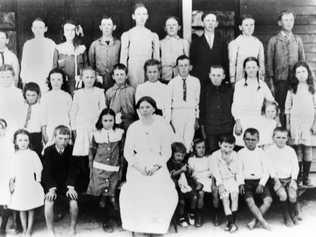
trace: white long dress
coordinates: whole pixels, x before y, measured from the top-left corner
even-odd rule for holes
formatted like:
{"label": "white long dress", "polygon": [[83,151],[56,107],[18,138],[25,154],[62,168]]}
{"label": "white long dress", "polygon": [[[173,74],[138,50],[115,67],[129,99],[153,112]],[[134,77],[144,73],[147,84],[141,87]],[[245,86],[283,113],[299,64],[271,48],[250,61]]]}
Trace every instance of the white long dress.
{"label": "white long dress", "polygon": [[62,90],[52,90],[44,94],[41,100],[42,108],[42,114],[43,122],[42,120],[43,125],[46,125],[46,132],[48,136],[49,142],[47,143],[52,144],[53,140],[53,134],[54,130],[57,126],[62,125],[66,126],[70,128],[70,112],[72,103],[72,99],[70,94]]}
{"label": "white long dress", "polygon": [[157,34],[151,31],[145,27],[134,27],[129,30],[123,33],[121,37],[121,47],[120,62],[124,64],[128,67],[130,85],[136,88],[136,86],[144,82],[144,64],[146,60],[153,58],[159,60],[159,38]]}
{"label": "white long dress", "polygon": [[[162,234],[167,232],[173,214],[177,205],[178,198],[175,186],[169,174],[166,163],[171,155],[171,130],[161,118],[155,117],[153,124],[149,125],[144,125],[140,120],[133,123],[129,128],[127,132],[126,141],[124,151],[124,155],[128,162],[126,182],[122,187],[120,195],[120,209],[123,228],[130,231],[148,233],[155,233]],[[163,167],[157,171],[153,176],[144,176],[131,165],[139,162],[141,164],[149,166],[156,162]]]}
{"label": "white long dress", "polygon": [[[239,119],[244,133],[247,128],[253,128],[260,129],[261,111],[263,104],[265,100],[270,101],[275,101],[270,90],[264,81],[260,80],[250,80],[248,79],[245,84],[245,78],[236,82],[235,87],[232,106],[231,110],[235,120]],[[238,136],[234,134],[236,138],[236,145],[244,146],[243,138],[243,134]]]}
{"label": "white long dress", "polygon": [[20,75],[22,79],[23,83],[32,82],[36,82],[40,86],[42,94],[48,90],[48,87],[46,83],[46,79],[49,73],[53,66],[53,59],[54,53],[56,46],[55,42],[48,38],[44,37],[38,39],[33,38],[33,39],[26,41],[23,47],[21,63],[21,71]]}
{"label": "white long dress", "polygon": [[285,113],[290,115],[290,126],[291,142],[295,145],[303,144],[307,146],[316,146],[316,136],[312,134],[311,129],[314,119],[314,115],[316,107],[316,94],[311,94],[308,89],[308,85],[306,84],[299,83],[297,88],[297,92],[295,94],[291,91],[288,91],[286,99],[285,108]]}
{"label": "white long dress", "polygon": [[12,158],[12,155],[14,151],[13,143],[8,135],[3,135],[5,136],[0,136],[0,205],[7,205],[10,199],[9,184],[9,179],[10,171],[9,173],[10,163],[10,158]]}
{"label": "white long dress", "polygon": [[73,155],[78,156],[87,156],[89,153],[90,144],[92,140],[92,136],[95,126],[95,125],[102,110],[106,107],[105,102],[105,97],[104,90],[96,87],[89,89],[82,88],[76,91],[75,92],[71,112],[71,125],[72,129],[76,131],[76,139],[74,145],[73,151]]}
{"label": "white long dress", "polygon": [[40,160],[38,156],[34,151],[28,149],[26,150],[20,150],[15,152],[13,156],[11,161],[10,172],[10,177],[15,179],[14,191],[11,195],[11,199],[8,205],[9,209],[20,211],[24,211],[33,209],[42,206],[44,203],[44,192],[42,187],[40,183],[41,179],[41,173],[43,168]]}

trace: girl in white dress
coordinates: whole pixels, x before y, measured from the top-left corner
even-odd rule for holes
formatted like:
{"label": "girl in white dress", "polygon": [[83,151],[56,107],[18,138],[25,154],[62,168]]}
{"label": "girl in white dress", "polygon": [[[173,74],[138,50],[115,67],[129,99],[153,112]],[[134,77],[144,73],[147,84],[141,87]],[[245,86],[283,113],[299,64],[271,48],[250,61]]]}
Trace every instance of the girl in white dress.
{"label": "girl in white dress", "polygon": [[171,155],[172,132],[170,126],[165,123],[163,119],[153,114],[157,108],[154,100],[150,97],[143,97],[138,102],[136,106],[141,116],[139,120],[130,125],[127,131],[126,140],[124,151],[124,156],[128,162],[128,166],[126,180],[121,189],[120,196],[120,209],[123,228],[129,231],[140,233],[144,233],[148,236],[167,233],[171,219],[178,202],[178,197],[175,185],[170,176],[166,164]]}
{"label": "girl in white dress", "polygon": [[137,3],[134,8],[134,11],[132,17],[134,21],[135,19],[136,26],[132,28],[128,31],[124,32],[121,37],[121,47],[120,62],[128,67],[130,85],[136,88],[137,85],[144,82],[144,71],[143,67],[146,60],[151,59],[155,59],[159,60],[159,38],[157,34],[151,31],[144,26],[148,18],[148,13],[147,9],[143,3]]}
{"label": "girl in white dress", "polygon": [[11,159],[9,187],[11,194],[11,199],[8,204],[9,209],[15,210],[20,212],[20,217],[24,235],[32,235],[32,230],[34,218],[34,209],[43,205],[44,203],[44,192],[40,183],[41,179],[41,173],[43,168],[40,159],[34,150],[29,149],[30,139],[29,132],[23,129],[20,129],[15,132],[13,140],[15,151]]}
{"label": "girl in white dress", "polygon": [[1,117],[0,122],[0,148],[1,146],[0,153],[0,198],[1,216],[2,222],[1,220],[0,235],[5,233],[6,227],[10,212],[7,208],[10,198],[9,185],[8,187],[9,180],[9,176],[10,158],[11,158],[14,151],[13,146],[11,139],[12,138],[8,136],[7,129],[7,122],[3,119]]}
{"label": "girl in white dress", "polygon": [[212,192],[212,179],[211,175],[212,175],[210,167],[210,161],[209,157],[205,155],[205,140],[197,139],[194,143],[193,149],[194,151],[194,156],[189,158],[188,163],[189,169],[192,174],[193,183],[196,190],[197,200],[195,220],[195,226],[199,227],[203,225],[202,210],[204,206],[204,196],[205,192]]}
{"label": "girl in white dress", "polygon": [[70,112],[72,103],[72,99],[70,94],[66,90],[66,75],[61,69],[55,68],[50,71],[48,77],[47,82],[49,90],[48,92],[44,94],[41,100],[42,108],[42,117],[43,121],[42,134],[44,143],[48,144],[46,146],[53,144],[54,133],[53,135],[54,130],[57,126],[62,125],[66,126],[70,128]]}
{"label": "girl in white dress", "polygon": [[235,89],[233,98],[232,109],[232,114],[236,122],[234,130],[234,134],[236,138],[236,145],[240,147],[244,146],[243,138],[243,134],[246,129],[250,127],[258,129],[260,123],[261,113],[261,109],[265,100],[270,101],[275,101],[270,90],[264,81],[259,79],[259,62],[256,58],[252,57],[248,57],[244,62],[243,66],[244,70],[244,79],[237,81],[235,85]]}
{"label": "girl in white dress", "polygon": [[279,108],[276,102],[271,102],[265,101],[262,108],[262,115],[258,129],[260,138],[259,141],[258,146],[265,150],[270,146],[273,144],[272,135],[273,137],[273,131],[279,124],[279,118],[278,120],[279,112]]}
{"label": "girl in white dress", "polygon": [[312,146],[316,146],[316,98],[314,86],[314,80],[310,68],[306,62],[297,62],[293,68],[293,76],[290,81],[290,89],[287,94],[285,106],[286,122],[287,128],[290,132],[291,142],[295,147],[300,165],[300,170],[299,181],[303,181],[303,185],[310,185],[309,174],[312,158]]}
{"label": "girl in white dress", "polygon": [[84,85],[84,88],[77,90],[74,95],[73,102],[71,110],[71,129],[73,130],[74,136],[75,141],[74,142],[73,155],[78,157],[78,161],[80,172],[78,180],[79,185],[78,190],[81,192],[87,190],[89,179],[89,162],[88,158],[90,145],[92,140],[92,135],[95,129],[95,125],[102,110],[106,107],[105,100],[105,95],[104,90],[97,87],[95,87],[96,73],[91,67],[87,67],[83,69],[81,77]]}

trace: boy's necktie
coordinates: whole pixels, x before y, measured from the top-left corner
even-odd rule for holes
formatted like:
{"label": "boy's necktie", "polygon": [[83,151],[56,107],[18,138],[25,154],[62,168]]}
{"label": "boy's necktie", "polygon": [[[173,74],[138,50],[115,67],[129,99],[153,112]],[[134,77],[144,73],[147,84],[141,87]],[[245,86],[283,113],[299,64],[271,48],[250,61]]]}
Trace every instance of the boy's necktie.
{"label": "boy's necktie", "polygon": [[27,127],[31,118],[32,107],[31,106],[33,105],[28,105],[28,107],[25,121],[24,126],[24,128],[28,128]]}
{"label": "boy's necktie", "polygon": [[187,91],[186,78],[181,79],[183,80],[183,100],[186,101],[187,95]]}
{"label": "boy's necktie", "polygon": [[5,52],[0,52],[1,60],[2,64],[0,65],[4,65],[5,64],[4,53]]}

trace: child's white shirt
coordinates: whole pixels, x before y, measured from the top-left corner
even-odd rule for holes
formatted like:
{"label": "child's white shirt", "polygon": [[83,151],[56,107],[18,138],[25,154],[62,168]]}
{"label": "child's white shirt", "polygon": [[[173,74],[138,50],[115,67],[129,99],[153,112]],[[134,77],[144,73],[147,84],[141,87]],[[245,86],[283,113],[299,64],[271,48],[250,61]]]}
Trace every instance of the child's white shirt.
{"label": "child's white shirt", "polygon": [[242,174],[243,176],[243,180],[251,180],[258,179],[260,180],[260,184],[264,186],[266,183],[269,177],[268,159],[265,154],[263,150],[259,148],[255,148],[254,150],[250,150],[246,147],[242,149],[237,153],[239,159],[241,163]]}
{"label": "child's white shirt", "polygon": [[25,101],[24,105],[22,113],[23,113],[23,116],[21,120],[22,124],[21,123],[21,128],[23,127],[29,131],[31,133],[39,133],[41,132],[41,128],[43,125],[42,120],[43,122],[42,115],[42,107],[40,103],[38,102],[32,105],[31,106],[31,116],[28,122],[26,127],[24,127],[26,124],[26,120],[28,111],[29,103],[28,105]]}
{"label": "child's white shirt", "polygon": [[298,161],[296,153],[293,148],[287,145],[285,147],[281,148],[277,147],[274,143],[273,145],[269,147],[266,151],[266,154],[269,160],[270,174],[272,178],[282,179],[287,178],[297,179],[298,174],[299,170]]}
{"label": "child's white shirt", "polygon": [[194,111],[196,119],[197,118],[199,118],[199,109],[200,95],[201,87],[199,79],[195,77],[190,75],[185,79],[186,81],[186,101],[183,100],[184,89],[183,88],[183,81],[182,77],[179,75],[175,77],[169,82],[168,86],[170,90],[171,98],[171,108],[172,110],[177,109],[191,109]]}

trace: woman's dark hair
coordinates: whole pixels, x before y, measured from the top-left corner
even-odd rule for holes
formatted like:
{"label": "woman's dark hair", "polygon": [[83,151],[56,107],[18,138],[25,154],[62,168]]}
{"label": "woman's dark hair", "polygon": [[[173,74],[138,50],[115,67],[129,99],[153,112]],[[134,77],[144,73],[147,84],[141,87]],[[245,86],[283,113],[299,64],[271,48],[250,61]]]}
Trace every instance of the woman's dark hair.
{"label": "woman's dark hair", "polygon": [[111,109],[110,108],[106,108],[105,110],[104,108],[100,114],[95,126],[97,130],[101,130],[103,128],[102,121],[102,117],[105,115],[109,115],[113,116],[114,122],[113,130],[114,128],[115,130],[117,126],[116,125],[116,116],[115,112]]}
{"label": "woman's dark hair", "polygon": [[293,91],[294,94],[296,94],[297,90],[298,83],[299,83],[297,78],[296,77],[296,71],[298,67],[304,67],[306,68],[308,73],[308,77],[306,82],[308,86],[308,89],[311,94],[314,94],[315,92],[314,79],[310,68],[308,64],[304,61],[298,61],[293,67],[291,75],[289,82],[289,89]]}
{"label": "woman's dark hair", "polygon": [[178,153],[179,152],[185,154],[186,154],[186,148],[184,144],[180,142],[175,142],[171,144],[172,155],[173,157],[174,153]]}
{"label": "woman's dark hair", "polygon": [[[256,62],[256,63],[258,67],[260,66],[259,61],[256,57],[248,57],[244,60],[243,65],[244,72],[245,80],[244,86],[246,87],[248,86],[247,79],[248,76],[246,70],[245,71],[246,65],[247,63],[252,61]],[[260,90],[261,86],[260,87],[259,71],[258,69],[257,76],[257,81],[258,85],[257,90]]]}
{"label": "woman's dark hair", "polygon": [[71,19],[69,19],[65,21],[62,25],[62,33],[63,31],[62,36],[64,41],[65,40],[64,31],[64,27],[66,24],[70,24],[75,26],[75,36],[73,40],[73,44],[75,48],[76,47],[80,45],[81,45],[82,41],[82,39],[83,35],[81,35],[77,34],[77,31],[81,28],[79,27],[83,28],[73,20]]}
{"label": "woman's dark hair", "polygon": [[41,95],[41,93],[40,88],[38,84],[34,82],[28,82],[28,84],[27,82],[23,88],[23,96],[26,101],[26,92],[28,91],[32,91],[36,93],[37,93],[38,97],[42,96]]}
{"label": "woman's dark hair", "polygon": [[139,109],[140,108],[140,104],[143,102],[147,102],[153,107],[155,111],[157,110],[157,106],[156,102],[152,97],[148,96],[143,96],[145,97],[141,97],[137,102],[135,107],[137,108],[135,109]]}
{"label": "woman's dark hair", "polygon": [[17,137],[18,135],[22,134],[28,136],[29,140],[29,147],[31,150],[30,138],[30,134],[27,130],[23,129],[20,129],[16,131],[13,136],[14,149],[17,151],[19,148],[16,143]]}
{"label": "woman's dark hair", "polygon": [[68,92],[67,86],[66,83],[66,75],[62,69],[57,68],[53,68],[49,73],[47,79],[47,83],[49,90],[52,90],[52,86],[50,80],[51,75],[54,74],[58,74],[62,75],[62,81],[63,79],[61,89],[66,92]]}

